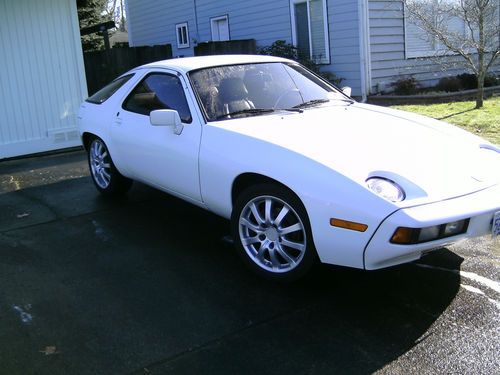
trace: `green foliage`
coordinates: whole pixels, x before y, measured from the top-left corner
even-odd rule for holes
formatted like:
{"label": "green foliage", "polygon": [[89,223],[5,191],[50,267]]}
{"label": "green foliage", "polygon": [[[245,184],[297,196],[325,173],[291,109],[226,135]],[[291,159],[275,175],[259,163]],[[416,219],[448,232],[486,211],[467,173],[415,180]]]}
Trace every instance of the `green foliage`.
{"label": "green foliage", "polygon": [[395,82],[393,85],[395,87],[394,92],[397,95],[413,95],[417,93],[419,87],[418,82],[414,77],[405,77],[407,78],[402,78]]}
{"label": "green foliage", "polygon": [[[439,81],[436,87],[437,90],[440,91],[451,92],[455,92],[459,91],[463,88],[461,80],[457,77],[444,77],[439,80]],[[476,87],[477,85],[477,80],[476,82]]]}
{"label": "green foliage", "polygon": [[331,72],[320,72],[320,65],[317,64],[312,60],[310,58],[299,53],[298,49],[293,44],[288,43],[284,40],[276,40],[272,45],[264,47],[259,50],[259,53],[263,55],[268,55],[290,59],[296,61],[300,63],[312,71],[321,76],[328,81],[338,86],[343,80],[343,78],[338,77],[335,73]]}
{"label": "green foliage", "polygon": [[[105,18],[103,14],[106,8],[107,0],[77,0],[77,5],[80,29],[92,26],[104,22]],[[97,33],[81,37],[83,51],[99,50],[104,48],[103,38]]]}

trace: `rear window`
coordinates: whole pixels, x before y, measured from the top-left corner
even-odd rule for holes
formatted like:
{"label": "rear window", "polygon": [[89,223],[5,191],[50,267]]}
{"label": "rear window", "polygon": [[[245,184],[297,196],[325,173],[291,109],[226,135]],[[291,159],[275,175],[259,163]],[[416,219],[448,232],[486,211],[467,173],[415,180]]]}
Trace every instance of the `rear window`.
{"label": "rear window", "polygon": [[86,101],[92,103],[97,104],[101,104],[107,100],[110,97],[131,78],[134,74],[130,74],[125,76],[120,77],[114,80],[96,93],[88,98]]}

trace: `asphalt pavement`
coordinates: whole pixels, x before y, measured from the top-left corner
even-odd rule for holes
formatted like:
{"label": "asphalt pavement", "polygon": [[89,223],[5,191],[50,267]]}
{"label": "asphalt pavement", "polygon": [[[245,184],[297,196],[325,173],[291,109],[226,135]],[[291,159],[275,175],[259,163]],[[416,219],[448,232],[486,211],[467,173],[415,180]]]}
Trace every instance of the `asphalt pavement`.
{"label": "asphalt pavement", "polygon": [[90,180],[84,152],[78,151],[63,154],[0,162],[0,374],[347,374],[500,374],[500,240],[493,241],[487,236],[433,252],[416,263],[371,272],[331,266],[317,266],[306,280],[288,285],[277,285],[260,279],[247,271],[231,247],[221,239],[230,232],[228,221],[138,183],[121,199],[106,199],[100,196]]}

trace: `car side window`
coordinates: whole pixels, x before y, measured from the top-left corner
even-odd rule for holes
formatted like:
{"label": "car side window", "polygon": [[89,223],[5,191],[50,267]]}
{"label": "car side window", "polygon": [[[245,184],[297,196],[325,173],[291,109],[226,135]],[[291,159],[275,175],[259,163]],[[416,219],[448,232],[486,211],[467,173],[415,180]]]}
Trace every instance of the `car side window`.
{"label": "car side window", "polygon": [[149,116],[151,111],[161,109],[172,109],[178,111],[181,121],[185,123],[192,123],[192,118],[182,84],[179,78],[173,75],[162,73],[151,73],[146,76],[134,89],[124,101],[123,106],[125,110]]}
{"label": "car side window", "polygon": [[110,97],[126,83],[134,74],[130,74],[125,76],[120,77],[114,80],[103,88],[85,100],[88,102],[95,104],[101,104],[107,100]]}

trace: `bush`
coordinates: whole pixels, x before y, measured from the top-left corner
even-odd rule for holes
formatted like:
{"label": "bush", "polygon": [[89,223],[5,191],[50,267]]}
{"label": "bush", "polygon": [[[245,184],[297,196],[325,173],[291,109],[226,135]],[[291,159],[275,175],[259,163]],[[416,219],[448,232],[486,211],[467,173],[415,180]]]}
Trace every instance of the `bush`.
{"label": "bush", "polygon": [[463,74],[457,75],[457,77],[461,83],[462,88],[466,90],[475,89],[477,88],[477,77],[475,74],[465,73]]}
{"label": "bush", "polygon": [[[468,90],[473,89],[477,89],[478,85],[477,84],[477,76],[474,74],[465,73],[457,76],[457,77],[461,82],[463,89]],[[493,86],[500,85],[500,78],[492,74],[488,74],[485,78],[484,83],[484,87],[489,87]]]}
{"label": "bush", "polygon": [[439,80],[439,81],[436,87],[437,90],[440,91],[451,92],[455,92],[459,91],[463,88],[462,83],[462,81],[457,77],[444,77]]}
{"label": "bush", "polygon": [[485,78],[484,82],[484,86],[487,87],[495,86],[500,85],[500,78],[494,75],[487,75]]}
{"label": "bush", "polygon": [[288,43],[284,40],[277,40],[270,46],[264,47],[259,50],[259,53],[263,55],[268,55],[285,58],[293,60],[298,61],[298,49],[294,46],[292,44]]}
{"label": "bush", "polygon": [[413,77],[408,77],[406,78],[402,78],[391,85],[394,87],[394,93],[397,95],[412,95],[416,94],[419,87],[417,80]]}
{"label": "bush", "polygon": [[268,55],[285,58],[297,61],[312,71],[321,76],[325,79],[333,84],[338,86],[343,80],[343,78],[338,77],[335,73],[331,72],[320,72],[320,66],[308,57],[302,55],[294,45],[288,43],[284,40],[276,40],[272,45],[264,47],[259,50],[259,54]]}

